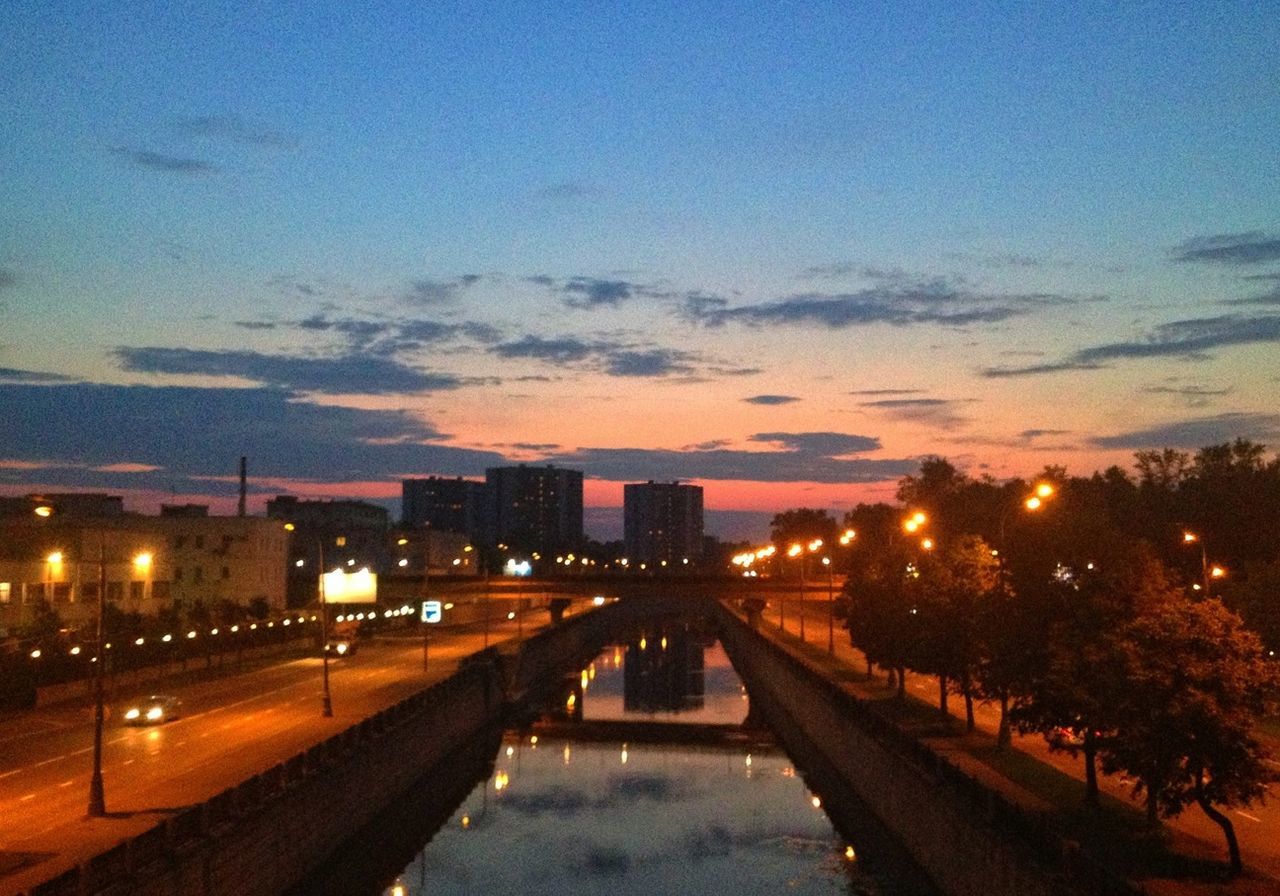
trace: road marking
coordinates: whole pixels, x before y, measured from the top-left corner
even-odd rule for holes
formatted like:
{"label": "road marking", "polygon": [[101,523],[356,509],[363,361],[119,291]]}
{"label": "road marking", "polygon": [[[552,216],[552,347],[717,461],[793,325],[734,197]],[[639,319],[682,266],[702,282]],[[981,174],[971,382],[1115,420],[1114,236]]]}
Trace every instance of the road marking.
{"label": "road marking", "polygon": [[1241,810],[1236,809],[1238,810],[1234,810],[1236,814],[1241,816],[1249,820],[1256,822],[1261,823],[1261,819],[1255,816]]}
{"label": "road marking", "polygon": [[34,799],[38,795],[34,792],[23,796],[18,800],[21,802],[26,802]]}
{"label": "road marking", "polygon": [[57,787],[64,788],[72,785],[75,783],[75,779],[69,779],[60,783]]}
{"label": "road marking", "polygon": [[77,751],[48,759],[0,774],[0,779],[6,778],[19,773],[32,770],[36,768],[73,757],[82,754],[90,752],[93,747],[87,747]]}

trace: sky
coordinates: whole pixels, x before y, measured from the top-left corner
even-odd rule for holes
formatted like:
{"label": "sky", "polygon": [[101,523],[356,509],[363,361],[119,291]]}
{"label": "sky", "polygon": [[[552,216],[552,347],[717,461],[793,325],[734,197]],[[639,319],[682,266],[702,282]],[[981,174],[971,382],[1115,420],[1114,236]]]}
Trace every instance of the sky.
{"label": "sky", "polygon": [[274,494],[372,499],[398,511],[401,478],[430,475],[481,477],[488,465],[549,462],[585,471],[588,534],[619,537],[623,482],[680,479],[704,486],[709,530],[728,538],[763,535],[772,512],[806,505],[839,514],[858,502],[892,498],[897,480],[937,454],[974,476],[1030,476],[1051,463],[1083,476],[1153,447],[1192,449],[1241,437],[1280,446],[1280,3],[756,3],[539,4],[370,2],[365,4],[8,2],[0,34],[0,492],[108,490],[139,510],[195,501],[233,509],[239,456],[248,456],[253,512]]}

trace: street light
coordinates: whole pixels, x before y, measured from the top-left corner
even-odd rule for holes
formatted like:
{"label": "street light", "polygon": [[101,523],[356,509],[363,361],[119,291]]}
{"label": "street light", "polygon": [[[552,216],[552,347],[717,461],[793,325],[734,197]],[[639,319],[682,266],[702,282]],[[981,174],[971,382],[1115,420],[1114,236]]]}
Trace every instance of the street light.
{"label": "street light", "polygon": [[325,581],[323,549],[323,541],[318,541],[319,599],[321,614],[322,691],[322,717],[328,718],[333,716],[329,681],[328,618]]}
{"label": "street light", "polygon": [[[996,552],[999,564],[998,568],[999,580],[1002,591],[1005,587],[1006,565],[1006,527],[1010,513],[1014,505],[1010,504],[1005,507],[1001,514],[998,527],[998,544]],[[1042,482],[1035,485],[1031,494],[1025,497],[1022,502],[1022,507],[1028,512],[1034,513],[1042,509],[1047,501],[1056,495],[1056,488],[1051,483]]]}
{"label": "street light", "polygon": [[[1198,545],[1200,550],[1202,579],[1204,594],[1208,597],[1211,593],[1211,580],[1224,578],[1227,574],[1227,569],[1217,564],[1209,564],[1205,545],[1203,540],[1197,533],[1187,530],[1183,531],[1183,545],[1189,545],[1194,544]],[[1199,590],[1201,586],[1197,585],[1195,590]]]}

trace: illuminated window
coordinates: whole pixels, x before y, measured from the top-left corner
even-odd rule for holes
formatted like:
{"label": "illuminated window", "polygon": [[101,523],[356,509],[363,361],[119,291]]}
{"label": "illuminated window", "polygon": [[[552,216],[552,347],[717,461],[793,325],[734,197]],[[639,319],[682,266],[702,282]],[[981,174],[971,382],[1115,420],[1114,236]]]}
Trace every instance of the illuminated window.
{"label": "illuminated window", "polygon": [[11,599],[12,589],[11,583],[7,582],[0,582],[0,603],[9,603]]}

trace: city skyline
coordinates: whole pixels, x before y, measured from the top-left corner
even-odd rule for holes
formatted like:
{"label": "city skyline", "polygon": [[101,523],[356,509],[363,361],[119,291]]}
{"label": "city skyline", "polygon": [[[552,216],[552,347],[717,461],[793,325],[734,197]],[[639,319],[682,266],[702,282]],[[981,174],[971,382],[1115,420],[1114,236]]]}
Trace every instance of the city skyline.
{"label": "city skyline", "polygon": [[840,513],[859,501],[884,500],[925,455],[942,454],[973,475],[1030,477],[1050,463],[1083,475],[1154,447],[1195,448],[1240,437],[1280,444],[1280,188],[1273,149],[1280,144],[1280,19],[1253,2],[1196,7],[868,7],[816,4],[803,16],[668,3],[622,12],[390,3],[317,15],[207,3],[198,8],[63,9],[19,1],[0,27],[0,94],[13,124],[1,145],[0,239],[0,492],[92,490],[123,494],[133,507],[202,500],[227,513],[235,504],[237,458],[249,456],[253,513],[276,493],[398,502],[402,478],[484,475],[484,468],[522,462],[583,470],[589,535],[620,535],[623,483],[682,480],[705,488],[708,532],[732,537],[758,531],[770,513],[802,505]]}

